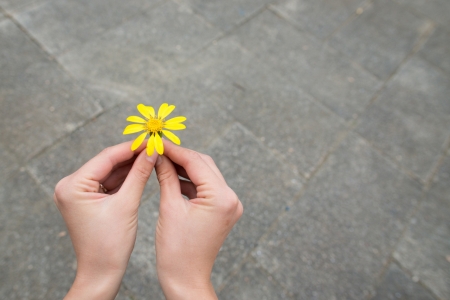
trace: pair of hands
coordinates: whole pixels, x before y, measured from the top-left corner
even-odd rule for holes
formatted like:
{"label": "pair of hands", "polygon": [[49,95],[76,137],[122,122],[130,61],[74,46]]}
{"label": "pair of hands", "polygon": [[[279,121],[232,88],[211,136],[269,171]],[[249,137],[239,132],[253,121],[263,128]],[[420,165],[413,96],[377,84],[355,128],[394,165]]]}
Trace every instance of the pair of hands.
{"label": "pair of hands", "polygon": [[[143,146],[133,152],[130,150],[131,142],[120,144],[106,149],[88,162],[77,171],[59,182],[55,189],[54,199],[66,223],[73,245],[77,259],[77,273],[73,285],[65,299],[114,299],[118,291],[136,240],[139,204],[145,186],[155,166],[161,191],[160,196],[160,211],[156,231],[156,241],[157,270],[160,284],[167,299],[217,299],[210,281],[210,276],[216,256],[226,237],[243,212],[243,207],[236,195],[227,185],[222,175],[212,159],[208,156],[164,141],[165,156],[147,156]],[[189,200],[184,199],[182,195],[188,196]],[[107,190],[105,194],[100,184]],[[179,176],[188,179],[182,181]]]}

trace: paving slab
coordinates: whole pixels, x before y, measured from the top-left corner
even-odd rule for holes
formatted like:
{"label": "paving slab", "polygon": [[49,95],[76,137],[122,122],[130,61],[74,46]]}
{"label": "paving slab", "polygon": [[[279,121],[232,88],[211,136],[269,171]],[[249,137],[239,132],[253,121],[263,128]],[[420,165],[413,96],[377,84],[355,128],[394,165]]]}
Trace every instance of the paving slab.
{"label": "paving slab", "polygon": [[75,46],[98,37],[100,35],[107,30],[119,25],[125,20],[143,12],[162,0],[133,0],[129,1],[85,0],[80,1],[72,0],[54,0],[43,2],[41,5],[35,6],[14,16],[40,43],[47,51],[53,54],[57,54],[69,50]]}
{"label": "paving slab", "polygon": [[0,181],[7,178],[11,177],[19,168],[20,163],[12,153],[4,146],[0,143]]}
{"label": "paving slab", "polygon": [[375,300],[395,300],[399,299],[408,300],[437,300],[434,296],[422,286],[419,283],[415,282],[397,266],[392,263],[388,270],[381,283],[377,288],[375,295],[372,299]]}
{"label": "paving slab", "polygon": [[284,292],[282,287],[275,281],[271,275],[269,275],[256,266],[255,262],[252,260],[245,263],[238,272],[218,295],[219,299],[227,300],[236,299],[234,300],[245,299],[258,299],[262,300],[285,299],[290,299],[288,295]]}
{"label": "paving slab", "polygon": [[174,66],[179,61],[195,53],[218,36],[219,31],[191,12],[171,2],[167,2],[134,19],[110,31],[96,40],[79,47],[61,56],[59,60],[69,72],[78,78],[92,81],[97,84],[114,85],[125,89],[134,88],[140,88],[145,90],[150,82],[157,82],[163,84],[170,74],[166,69]]}
{"label": "paving slab", "polygon": [[450,56],[450,34],[447,30],[446,32],[442,27],[438,27],[429,38],[424,46],[419,53],[424,58],[428,61],[432,63],[445,71],[450,75],[450,60],[448,59]]}
{"label": "paving slab", "polygon": [[325,38],[331,34],[359,8],[366,1],[362,0],[307,0],[287,0],[281,1],[270,7],[285,18],[290,22],[299,28],[309,31],[319,38]]}
{"label": "paving slab", "polygon": [[395,0],[399,3],[407,5],[413,9],[420,14],[424,14],[433,20],[438,22],[450,29],[450,17],[448,12],[450,11],[450,3],[445,0]]}
{"label": "paving slab", "polygon": [[256,65],[252,68],[248,67],[254,64],[241,64],[229,72],[235,76],[230,76],[230,82],[226,89],[214,94],[213,99],[224,107],[224,109],[238,121],[246,127],[270,149],[293,169],[295,173],[308,177],[317,167],[330,148],[333,142],[345,128],[345,124],[343,120],[292,83],[262,67]]}
{"label": "paving slab", "polygon": [[370,147],[363,139],[351,134],[327,160],[319,172],[310,181],[304,195],[280,219],[278,224],[267,237],[252,253],[262,267],[299,299],[362,299],[373,293],[373,285],[401,235],[409,216],[417,205],[421,197],[421,192],[419,188]]}
{"label": "paving slab", "polygon": [[272,2],[272,0],[237,0],[223,1],[215,0],[217,1],[199,0],[174,0],[177,2],[185,6],[191,7],[195,11],[199,13],[210,22],[222,30],[227,31],[234,27],[263,8],[268,3]]}
{"label": "paving slab", "polygon": [[[54,188],[58,181],[76,171],[85,163],[104,149],[106,148],[126,141],[133,140],[134,136],[126,136],[122,135],[123,130],[128,123],[125,119],[131,115],[135,115],[136,107],[128,104],[122,104],[108,111],[86,125],[64,138],[49,149],[31,161],[27,167],[33,175],[41,184],[43,188],[49,195],[53,194]],[[153,194],[157,186],[155,175],[152,175],[147,186],[143,197]]]}
{"label": "paving slab", "polygon": [[50,0],[0,0],[0,7],[11,13],[14,13],[19,12],[35,5],[45,2]]}
{"label": "paving slab", "polygon": [[2,130],[1,142],[20,159],[28,159],[35,155],[100,112],[102,109],[99,104],[75,84],[69,76],[61,70],[55,62],[48,60],[35,44],[20,30],[10,21],[0,23],[0,55],[1,59],[0,88],[0,126]]}
{"label": "paving slab", "polygon": [[450,199],[450,152],[449,150],[448,154],[441,165],[440,166],[436,175],[434,176],[432,184],[430,190],[430,192],[435,193],[435,194],[445,198]]}
{"label": "paving slab", "polygon": [[405,234],[394,253],[393,256],[400,264],[404,268],[411,272],[415,279],[425,285],[436,295],[441,299],[450,299],[450,246],[448,237],[450,236],[450,223],[449,219],[450,211],[450,199],[448,195],[440,196],[434,196],[429,194],[427,198],[423,201],[417,213],[411,221]]}
{"label": "paving slab", "polygon": [[75,258],[70,239],[67,234],[65,225],[52,199],[41,190],[27,172],[20,172],[4,181],[0,188],[0,203],[2,207],[0,217],[2,221],[0,227],[0,277],[0,298],[5,299],[62,299],[70,287],[75,276],[74,262]]}
{"label": "paving slab", "polygon": [[441,71],[419,57],[414,57],[405,64],[388,84],[386,88],[361,117],[357,129],[361,135],[398,162],[404,168],[415,173],[418,177],[425,181],[440,157],[449,136],[450,118],[450,103],[447,98],[450,93],[450,79]]}
{"label": "paving slab", "polygon": [[262,64],[266,64],[275,72],[287,78],[294,84],[303,89],[343,118],[350,119],[363,110],[375,93],[381,87],[381,82],[371,74],[352,63],[341,54],[308,34],[300,32],[285,21],[271,12],[265,11],[239,28],[233,35],[243,46],[251,51],[260,59]]}
{"label": "paving slab", "polygon": [[375,0],[369,6],[360,16],[340,29],[333,37],[330,41],[330,44],[340,50],[349,57],[358,62],[381,79],[387,79],[403,60],[412,50],[419,37],[430,23],[415,16],[402,6],[393,1],[387,0]]}

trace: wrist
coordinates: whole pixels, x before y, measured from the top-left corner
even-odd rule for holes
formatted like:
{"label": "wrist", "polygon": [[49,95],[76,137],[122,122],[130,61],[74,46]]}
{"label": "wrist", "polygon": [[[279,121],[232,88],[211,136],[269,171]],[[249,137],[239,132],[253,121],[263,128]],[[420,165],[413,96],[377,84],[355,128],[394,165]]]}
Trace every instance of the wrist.
{"label": "wrist", "polygon": [[64,300],[79,299],[93,299],[91,300],[100,299],[115,299],[116,296],[120,287],[123,275],[123,272],[114,272],[107,274],[88,274],[81,272],[77,272],[76,277],[72,286]]}

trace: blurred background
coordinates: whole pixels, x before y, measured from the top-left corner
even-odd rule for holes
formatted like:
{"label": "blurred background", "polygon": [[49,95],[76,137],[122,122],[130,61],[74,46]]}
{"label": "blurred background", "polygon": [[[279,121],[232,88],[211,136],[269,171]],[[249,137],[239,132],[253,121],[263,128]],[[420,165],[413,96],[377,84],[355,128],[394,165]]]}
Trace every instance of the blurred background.
{"label": "blurred background", "polygon": [[[178,106],[173,114],[187,116],[187,130],[179,132],[182,145],[211,155],[243,203],[246,211],[220,251],[211,279],[221,299],[450,299],[450,1],[444,0],[281,0],[0,0],[0,299],[62,299],[74,279],[76,264],[69,236],[51,197],[56,183],[106,147],[135,138],[121,135],[128,115],[135,115],[138,102],[157,107],[164,102]],[[158,214],[158,188],[153,176],[142,200],[136,246],[117,299],[163,299],[155,269],[154,229]]]}

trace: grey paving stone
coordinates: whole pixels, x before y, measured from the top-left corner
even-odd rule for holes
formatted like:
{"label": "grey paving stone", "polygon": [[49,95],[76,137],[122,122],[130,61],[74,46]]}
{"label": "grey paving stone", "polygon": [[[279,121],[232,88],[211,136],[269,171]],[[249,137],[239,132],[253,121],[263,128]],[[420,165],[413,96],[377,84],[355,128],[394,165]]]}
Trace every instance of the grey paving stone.
{"label": "grey paving stone", "polygon": [[450,30],[450,16],[448,12],[450,11],[450,3],[445,0],[395,0],[398,2],[403,4],[408,5],[416,10],[419,14],[424,14],[435,21],[439,22],[445,26]]}
{"label": "grey paving stone", "polygon": [[125,20],[147,9],[161,1],[162,0],[133,0],[129,1],[85,0],[80,1],[74,0],[54,0],[44,2],[40,5],[32,7],[32,9],[23,11],[23,12],[14,16],[51,54],[57,54],[70,49],[77,45],[97,37],[105,31],[118,25]]}
{"label": "grey paving stone", "polygon": [[376,0],[356,19],[345,26],[336,33],[330,41],[331,45],[339,49],[351,58],[360,63],[366,68],[381,79],[385,79],[396,69],[411,50],[428,23],[418,18],[412,14],[402,6],[392,1],[386,0]]}
{"label": "grey paving stone", "polygon": [[19,167],[19,161],[15,158],[13,154],[7,150],[7,148],[0,143],[0,181],[5,178],[9,178],[10,177],[16,172]]}
{"label": "grey paving stone", "polygon": [[2,208],[0,214],[1,223],[0,228],[0,285],[0,298],[5,299],[62,299],[72,284],[75,274],[74,264],[75,258],[66,228],[52,199],[41,190],[27,172],[21,172],[3,181],[0,187],[0,203]]}
{"label": "grey paving stone", "polygon": [[450,223],[449,219],[450,211],[450,199],[448,195],[436,197],[430,195],[422,202],[418,212],[411,221],[404,237],[401,241],[393,255],[396,260],[405,268],[411,272],[416,279],[425,285],[436,295],[442,299],[450,299],[450,246],[449,242],[450,230]]}
{"label": "grey paving stone", "polygon": [[[125,119],[131,115],[136,115],[137,110],[135,106],[127,104],[123,104],[111,109],[94,120],[63,139],[45,152],[35,158],[29,163],[28,167],[30,171],[41,184],[44,189],[48,194],[52,195],[57,182],[64,177],[69,175],[79,169],[82,165],[106,148],[126,141],[133,140],[136,136],[126,136],[122,135],[123,130],[128,123]],[[154,173],[150,179],[144,192],[144,198],[154,193],[158,185],[157,185]]]}
{"label": "grey paving stone", "polygon": [[245,130],[239,125],[233,125],[228,132],[215,142],[206,152],[212,156],[228,184],[237,194],[244,206],[244,214],[231,232],[221,249],[213,269],[212,280],[216,288],[223,284],[226,278],[239,264],[257,244],[260,238],[273,222],[293,201],[302,186],[300,179],[293,174],[287,167],[279,163],[273,155],[264,148]]}
{"label": "grey paving stone", "polygon": [[422,57],[444,70],[450,74],[450,60],[448,59],[450,56],[450,33],[447,32],[440,27],[435,30],[424,46],[419,53]]}
{"label": "grey paving stone", "polygon": [[399,267],[394,264],[392,264],[389,268],[381,284],[377,288],[375,296],[371,299],[376,300],[394,300],[398,299],[411,300],[435,300],[435,298],[425,289],[420,285],[416,283],[403,272]]}
{"label": "grey paving stone", "polygon": [[150,11],[146,14],[132,20],[110,31],[98,39],[82,46],[62,56],[59,60],[68,70],[78,78],[92,81],[97,84],[114,85],[118,88],[128,89],[133,88],[140,88],[145,90],[150,83],[158,83],[163,84],[170,74],[167,68],[173,67],[179,61],[195,53],[217,36],[218,31],[199,17],[171,2],[167,2]]}
{"label": "grey paving stone", "polygon": [[214,95],[215,101],[223,105],[226,110],[260,139],[269,148],[296,172],[308,177],[316,168],[325,155],[338,134],[345,129],[344,123],[341,119],[296,86],[265,69],[258,66],[250,68],[245,64],[239,64],[240,68],[231,71],[232,79],[227,89]]}
{"label": "grey paving stone", "polygon": [[0,0],[0,7],[1,7],[11,13],[19,12],[33,6],[50,0]]}
{"label": "grey paving stone", "polygon": [[262,300],[285,299],[290,299],[279,284],[273,280],[272,276],[266,274],[256,266],[254,261],[251,261],[244,264],[238,272],[218,295],[219,299],[227,300],[230,299],[258,299]]}
{"label": "grey paving stone", "polygon": [[1,60],[0,67],[2,71],[0,75],[0,126],[2,130],[1,142],[20,159],[27,159],[39,153],[42,149],[51,145],[57,140],[100,112],[101,108],[93,99],[77,86],[73,82],[69,76],[62,72],[55,62],[49,61],[33,42],[10,21],[0,23],[0,56]]}
{"label": "grey paving stone", "polygon": [[447,197],[447,199],[450,199],[450,156],[447,156],[444,160],[442,164],[439,168],[437,173],[433,179],[433,181],[430,190],[432,193],[436,193],[438,195],[442,197]]}
{"label": "grey paving stone", "polygon": [[442,72],[420,58],[416,57],[406,63],[389,83],[386,88],[376,100],[361,117],[357,130],[364,137],[374,143],[377,147],[396,160],[405,168],[413,172],[423,180],[427,180],[444,147],[449,135],[450,119],[450,103],[447,98],[450,93],[450,79]]}
{"label": "grey paving stone", "polygon": [[243,21],[247,18],[255,13],[273,0],[238,0],[222,1],[218,0],[214,1],[202,0],[174,0],[181,4],[191,7],[196,11],[203,15],[207,20],[215,25],[222,30],[227,31]]}
{"label": "grey paving stone", "polygon": [[271,6],[276,12],[280,14],[298,27],[309,31],[320,38],[325,38],[330,34],[359,8],[361,4],[366,1],[360,0],[318,0],[320,1],[312,0],[305,1],[297,0],[285,0]]}
{"label": "grey paving stone", "polygon": [[280,220],[273,232],[252,252],[258,263],[299,299],[363,299],[373,292],[373,285],[397,242],[408,218],[421,197],[421,191],[413,182],[404,176],[375,151],[362,139],[351,134],[327,160],[321,169],[309,183],[305,193]]}
{"label": "grey paving stone", "polygon": [[135,246],[128,265],[127,271],[124,277],[123,282],[131,293],[132,299],[159,299],[163,300],[165,299],[159,284],[156,269],[155,236],[155,231],[159,213],[159,193],[142,203],[139,210],[139,217],[138,232]]}
{"label": "grey paving stone", "polygon": [[266,11],[243,25],[234,33],[234,37],[245,47],[250,50],[260,59],[262,64],[267,64],[272,70],[289,79],[293,85],[297,85],[313,96],[339,115],[347,119],[362,111],[369,102],[373,95],[381,87],[381,82],[372,75],[353,64],[341,54],[309,35],[298,31],[293,28],[283,20],[272,13]]}

